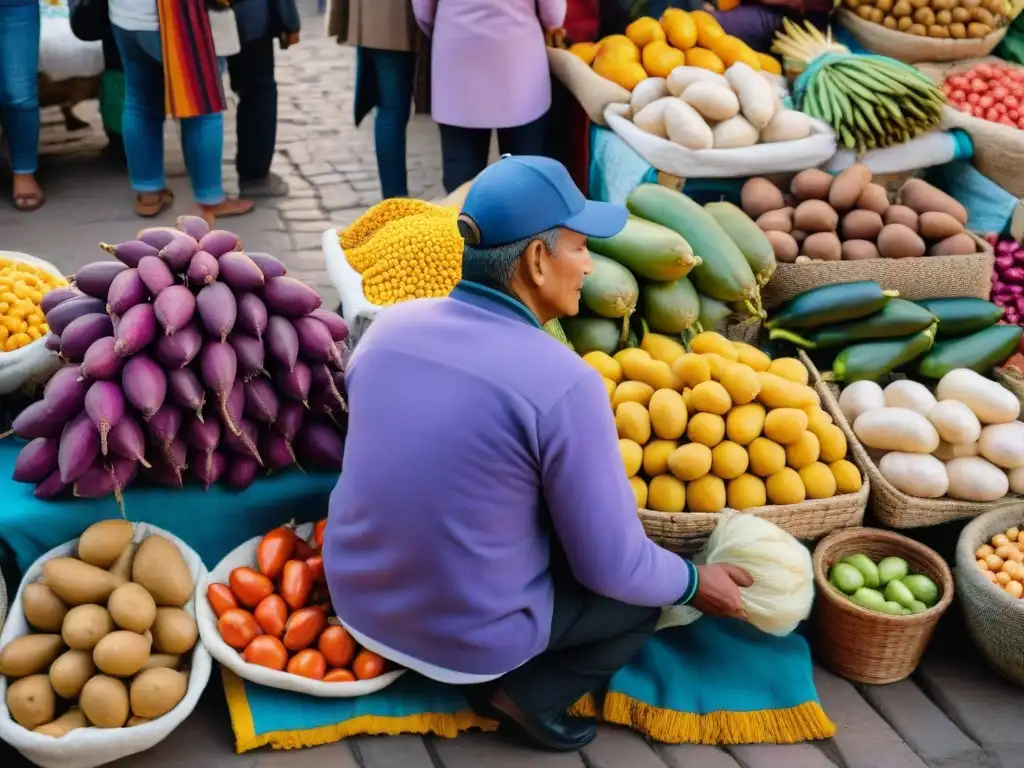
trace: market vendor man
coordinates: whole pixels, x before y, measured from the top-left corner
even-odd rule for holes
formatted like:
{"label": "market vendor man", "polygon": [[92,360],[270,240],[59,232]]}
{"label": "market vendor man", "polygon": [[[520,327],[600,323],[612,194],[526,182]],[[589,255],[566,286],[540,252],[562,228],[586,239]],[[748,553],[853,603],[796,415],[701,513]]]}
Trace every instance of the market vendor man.
{"label": "market vendor man", "polygon": [[449,298],[408,301],[383,311],[357,346],[346,375],[350,414],[342,474],[331,498],[324,548],[326,573],[335,611],[357,642],[395,663],[441,682],[465,686],[473,708],[529,742],[551,749],[576,750],[595,738],[595,724],[564,714],[583,694],[598,690],[638,652],[655,627],[662,607],[687,602],[706,614],[742,617],[741,587],[752,583],[746,571],[729,565],[697,566],[649,541],[638,518],[635,498],[624,472],[606,390],[597,372],[540,327],[549,320],[578,313],[582,281],[592,268],[586,237],[609,237],[623,229],[628,215],[623,207],[586,201],[562,165],[547,158],[505,156],[476,177],[458,220],[465,244],[461,281]]}

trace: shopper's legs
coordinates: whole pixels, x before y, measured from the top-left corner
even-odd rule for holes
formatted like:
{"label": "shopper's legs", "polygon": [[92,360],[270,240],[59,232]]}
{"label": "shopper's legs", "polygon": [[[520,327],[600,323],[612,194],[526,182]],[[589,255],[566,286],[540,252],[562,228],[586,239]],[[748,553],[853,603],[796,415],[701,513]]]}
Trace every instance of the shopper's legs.
{"label": "shopper's legs", "polygon": [[414,53],[367,48],[366,60],[375,70],[378,92],[374,131],[376,156],[383,198],[403,197],[408,196],[407,174],[407,129],[412,107],[416,58]]}
{"label": "shopper's legs", "polygon": [[498,130],[498,139],[499,149],[502,154],[523,155],[540,155],[544,154],[547,131],[548,116],[546,114],[531,122],[520,126]]}
{"label": "shopper's legs", "polygon": [[466,182],[472,181],[487,166],[492,130],[486,129],[466,128],[440,124],[443,173],[443,182],[446,192],[450,193]]}
{"label": "shopper's legs", "polygon": [[37,77],[39,56],[40,17],[38,5],[34,3],[27,5],[0,5],[0,118],[11,157],[13,175],[13,197],[15,205],[19,210],[30,211],[39,208],[44,201],[44,196],[35,179],[38,161],[40,122]]}
{"label": "shopper's legs", "polygon": [[231,87],[238,97],[236,120],[237,126],[237,146],[235,163],[243,193],[252,195],[269,196],[287,194],[287,188],[283,181],[269,174],[276,142],[278,96],[274,67],[274,39],[267,38],[245,44],[238,54],[227,59]]}

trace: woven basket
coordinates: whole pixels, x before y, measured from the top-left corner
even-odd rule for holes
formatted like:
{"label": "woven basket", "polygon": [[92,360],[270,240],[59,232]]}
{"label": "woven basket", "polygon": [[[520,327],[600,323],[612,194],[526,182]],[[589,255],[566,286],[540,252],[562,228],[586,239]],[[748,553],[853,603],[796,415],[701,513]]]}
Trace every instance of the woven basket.
{"label": "woven basket", "polygon": [[[817,590],[814,615],[815,631],[813,639],[818,660],[832,671],[850,681],[872,684],[887,684],[906,679],[917,667],[941,617],[951,603],[954,592],[953,578],[948,566],[939,554],[919,543],[893,532],[869,528],[855,528],[832,533],[818,545],[813,554],[814,573]],[[939,586],[941,598],[935,606],[921,613],[897,616],[885,614],[860,607],[830,584],[827,577],[831,566],[841,558],[861,552],[875,561],[888,556],[899,556],[907,561],[911,572],[924,573]]]}
{"label": "woven basket", "polygon": [[[756,515],[776,524],[799,540],[814,541],[838,529],[862,525],[869,494],[869,481],[864,477],[862,487],[857,493],[841,495],[826,499],[812,500],[792,505],[769,505],[743,510],[748,514]],[[638,513],[649,538],[670,550],[686,553],[694,552],[704,544],[720,518],[719,513],[696,513],[686,512],[674,514],[642,509]],[[829,404],[823,401],[822,406],[836,421],[841,416],[835,403]]]}
{"label": "woven basket", "polygon": [[[1024,131],[1017,128],[1003,125],[969,115],[951,107],[944,107],[941,128],[947,130],[958,128],[968,133],[972,141],[974,149],[972,164],[983,174],[1016,197],[1024,197]],[[998,63],[1005,66],[1015,66],[993,56],[945,65],[939,64],[925,64],[919,68],[940,85],[949,75],[969,69],[980,62]]]}
{"label": "woven basket", "polygon": [[1018,399],[1021,403],[1021,411],[1022,415],[1021,420],[1024,420],[1024,374],[1017,369],[1012,367],[1004,367],[1002,368],[997,368],[994,372],[995,379],[1005,388],[1012,392]]}
{"label": "woven basket", "polygon": [[850,32],[859,44],[871,52],[909,63],[943,61],[953,61],[986,56],[995,48],[1008,31],[1005,26],[982,38],[957,40],[928,38],[888,29],[881,25],[861,18],[845,8],[838,10],[837,14],[840,24]]}
{"label": "woven basket", "polygon": [[969,634],[990,665],[1000,673],[1020,685],[1024,685],[1024,640],[1019,629],[1024,623],[1024,600],[1012,597],[983,577],[976,564],[975,551],[983,544],[988,543],[992,536],[1014,526],[1024,526],[1024,501],[1014,507],[985,514],[968,524],[961,533],[956,551],[956,588]]}
{"label": "woven basket", "polygon": [[756,346],[759,338],[762,327],[762,322],[758,319],[752,318],[744,322],[734,323],[729,323],[725,328],[723,335],[731,341],[735,341],[742,342]]}
{"label": "woven basket", "polygon": [[768,284],[762,288],[762,301],[764,308],[771,310],[804,292],[825,285],[864,280],[875,280],[886,289],[899,291],[901,297],[911,301],[932,298],[973,297],[989,299],[994,259],[991,246],[982,239],[972,235],[979,247],[975,254],[899,259],[874,259],[854,261],[826,261],[797,264],[780,263]]}
{"label": "woven basket", "polygon": [[806,354],[801,350],[798,354],[811,373],[811,377],[822,399],[822,406],[832,414],[835,422],[844,432],[854,461],[870,481],[870,504],[874,517],[883,524],[891,528],[904,529],[926,527],[956,520],[974,518],[991,511],[1021,505],[1020,496],[1008,496],[993,502],[973,502],[956,500],[945,497],[937,499],[924,499],[910,496],[898,490],[883,477],[878,468],[856,436],[851,425],[843,415],[838,405],[838,388],[835,384],[822,380],[820,373]]}

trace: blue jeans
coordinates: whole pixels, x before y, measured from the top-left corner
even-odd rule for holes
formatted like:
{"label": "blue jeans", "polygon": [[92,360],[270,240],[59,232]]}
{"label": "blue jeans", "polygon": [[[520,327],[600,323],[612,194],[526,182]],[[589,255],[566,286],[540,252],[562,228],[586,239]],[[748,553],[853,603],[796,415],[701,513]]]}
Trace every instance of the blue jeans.
{"label": "blue jeans", "polygon": [[411,114],[416,61],[415,53],[366,48],[368,62],[374,67],[377,85],[377,109],[374,130],[376,156],[383,198],[408,197],[406,158],[407,126]]}
{"label": "blue jeans", "polygon": [[0,119],[11,156],[12,171],[17,174],[33,174],[37,171],[40,124],[37,80],[40,36],[40,13],[37,3],[9,5],[0,3]]}
{"label": "blue jeans", "polygon": [[[122,130],[131,184],[134,191],[142,194],[160,192],[166,188],[164,169],[164,125],[166,117],[164,81],[160,35],[155,31],[129,31],[113,26],[114,35],[123,63],[125,78],[125,100]],[[222,202],[225,197],[222,184],[223,118],[221,112],[180,119],[182,150],[195,201],[202,205],[212,205]]]}

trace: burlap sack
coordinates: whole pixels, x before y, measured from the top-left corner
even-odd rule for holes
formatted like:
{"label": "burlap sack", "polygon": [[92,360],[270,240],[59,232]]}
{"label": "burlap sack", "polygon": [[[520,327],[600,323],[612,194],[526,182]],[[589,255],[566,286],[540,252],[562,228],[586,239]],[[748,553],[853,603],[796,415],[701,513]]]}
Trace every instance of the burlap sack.
{"label": "burlap sack", "polygon": [[575,97],[593,123],[607,127],[604,115],[605,108],[612,103],[629,104],[632,94],[621,86],[595,73],[592,68],[575,55],[563,49],[548,47],[547,51],[551,71]]}
{"label": "burlap sack", "polygon": [[1005,26],[982,38],[957,40],[921,37],[898,31],[888,29],[880,24],[868,21],[844,8],[837,11],[838,21],[851,33],[858,43],[871,52],[909,63],[945,61],[959,61],[965,59],[986,56],[1000,43],[1008,30]]}
{"label": "burlap sack", "polygon": [[962,606],[968,633],[990,665],[998,672],[1020,685],[1024,685],[1024,637],[1019,630],[1024,623],[1024,600],[1011,596],[983,576],[976,563],[976,551],[981,545],[989,542],[992,536],[1015,526],[1024,527],[1024,501],[1016,506],[991,512],[978,517],[963,529],[957,546],[955,575],[956,591]]}
{"label": "burlap sack", "polygon": [[[968,115],[949,106],[943,108],[941,128],[947,130],[958,128],[968,133],[974,146],[973,165],[982,173],[1015,197],[1024,197],[1024,131]],[[950,75],[967,70],[979,63],[991,62],[1009,66],[1016,66],[995,57],[984,57],[955,62],[950,64],[924,64],[918,67],[938,84],[943,83]]]}

